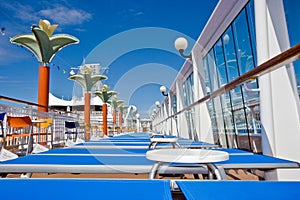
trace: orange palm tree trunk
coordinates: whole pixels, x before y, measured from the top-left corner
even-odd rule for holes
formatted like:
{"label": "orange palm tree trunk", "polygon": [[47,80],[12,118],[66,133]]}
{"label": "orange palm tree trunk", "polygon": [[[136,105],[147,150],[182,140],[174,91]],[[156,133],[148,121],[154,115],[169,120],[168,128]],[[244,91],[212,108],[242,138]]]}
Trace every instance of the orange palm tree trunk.
{"label": "orange palm tree trunk", "polygon": [[105,102],[102,106],[102,110],[103,124],[103,134],[106,135],[107,135],[107,105]]}
{"label": "orange palm tree trunk", "polygon": [[85,137],[86,141],[89,141],[90,139],[90,93],[86,92],[84,96],[84,115],[85,131]]}
{"label": "orange palm tree trunk", "polygon": [[113,124],[116,125],[117,115],[117,111],[115,110],[113,110]]}
{"label": "orange palm tree trunk", "polygon": [[123,119],[122,118],[123,116],[121,112],[119,114],[119,126],[122,126]]}
{"label": "orange palm tree trunk", "polygon": [[49,86],[50,72],[50,68],[47,66],[40,66],[39,68],[38,85],[38,104],[47,107],[43,107],[39,106],[38,109],[40,111],[48,112],[48,107],[47,109],[49,102]]}

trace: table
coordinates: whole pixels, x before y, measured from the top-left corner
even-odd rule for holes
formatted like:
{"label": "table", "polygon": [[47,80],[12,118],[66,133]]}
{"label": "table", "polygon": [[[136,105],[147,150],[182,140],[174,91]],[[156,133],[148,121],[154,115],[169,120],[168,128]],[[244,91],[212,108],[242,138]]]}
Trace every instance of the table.
{"label": "table", "polygon": [[155,161],[155,163],[152,168],[149,174],[149,178],[153,180],[158,170],[163,164],[175,163],[179,163],[186,164],[187,168],[191,164],[204,164],[208,167],[209,171],[216,175],[216,178],[219,180],[226,179],[226,175],[224,169],[221,167],[218,168],[213,162],[219,162],[228,160],[229,156],[228,152],[219,151],[215,150],[195,149],[158,149],[156,150],[151,150],[146,153],[146,157],[147,159]]}
{"label": "table", "polygon": [[150,137],[151,138],[161,137],[164,138],[165,136],[165,134],[161,133],[152,133]]}
{"label": "table", "polygon": [[178,138],[173,137],[171,138],[150,138],[150,143],[148,147],[149,148],[151,148],[153,145],[154,150],[158,143],[159,144],[171,144],[173,147],[174,149],[176,145],[178,147],[180,148],[180,145],[178,143]]}

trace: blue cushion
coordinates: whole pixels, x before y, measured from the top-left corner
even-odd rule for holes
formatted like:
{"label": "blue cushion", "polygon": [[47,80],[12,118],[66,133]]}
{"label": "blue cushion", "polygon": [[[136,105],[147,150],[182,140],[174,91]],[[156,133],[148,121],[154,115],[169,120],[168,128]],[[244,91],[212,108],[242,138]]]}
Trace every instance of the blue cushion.
{"label": "blue cushion", "polygon": [[148,200],[159,199],[166,200],[171,199],[170,182],[166,180],[110,180],[88,179],[0,179],[0,187],[2,192],[1,199],[20,199],[24,200],[41,199],[62,199],[66,200],[83,199],[131,199],[129,200],[138,199]]}
{"label": "blue cushion", "polygon": [[265,200],[270,199],[274,200],[279,199],[299,199],[300,195],[300,182],[262,181],[175,181],[185,196],[187,200],[198,200],[203,199],[207,200],[220,199],[227,199],[260,200],[258,199]]}

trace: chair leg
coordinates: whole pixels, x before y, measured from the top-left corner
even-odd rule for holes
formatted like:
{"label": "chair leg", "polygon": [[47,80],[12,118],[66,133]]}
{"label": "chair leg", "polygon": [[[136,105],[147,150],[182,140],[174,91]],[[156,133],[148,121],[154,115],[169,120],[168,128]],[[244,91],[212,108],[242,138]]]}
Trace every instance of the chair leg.
{"label": "chair leg", "polygon": [[1,140],[0,145],[2,145],[0,147],[2,147],[2,146],[5,147],[5,139],[4,132],[3,123],[4,122],[0,121],[1,131],[2,135],[0,136]]}
{"label": "chair leg", "polygon": [[29,138],[27,150],[26,155],[28,155],[32,152],[33,148],[33,136],[31,135],[30,134]]}
{"label": "chair leg", "polygon": [[153,142],[150,142],[149,146],[148,147],[149,150],[152,146]]}
{"label": "chair leg", "polygon": [[77,135],[79,134],[75,133],[74,136],[75,134],[74,138],[74,142],[76,142],[77,138]]}
{"label": "chair leg", "polygon": [[152,168],[149,174],[149,179],[154,179],[156,175],[159,168],[162,164],[161,162],[155,162],[155,163]]}
{"label": "chair leg", "polygon": [[193,174],[195,180],[196,179],[200,179],[199,175],[197,174]]}

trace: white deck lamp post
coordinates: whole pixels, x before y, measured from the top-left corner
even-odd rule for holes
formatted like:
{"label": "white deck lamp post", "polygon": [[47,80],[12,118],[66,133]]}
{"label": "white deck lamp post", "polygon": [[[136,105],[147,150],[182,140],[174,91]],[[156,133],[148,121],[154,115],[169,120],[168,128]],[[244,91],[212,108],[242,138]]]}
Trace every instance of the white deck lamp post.
{"label": "white deck lamp post", "polygon": [[164,92],[166,92],[166,87],[165,86],[161,86],[160,89],[160,90],[163,95],[164,96],[168,96],[168,94]]}
{"label": "white deck lamp post", "polygon": [[175,48],[179,51],[180,55],[185,58],[189,58],[193,57],[190,55],[192,54],[186,55],[183,53],[186,48],[188,47],[188,43],[186,39],[182,37],[180,37],[176,39],[174,43]]}
{"label": "white deck lamp post", "polygon": [[156,101],[155,104],[157,108],[160,108],[160,102],[158,101]]}

